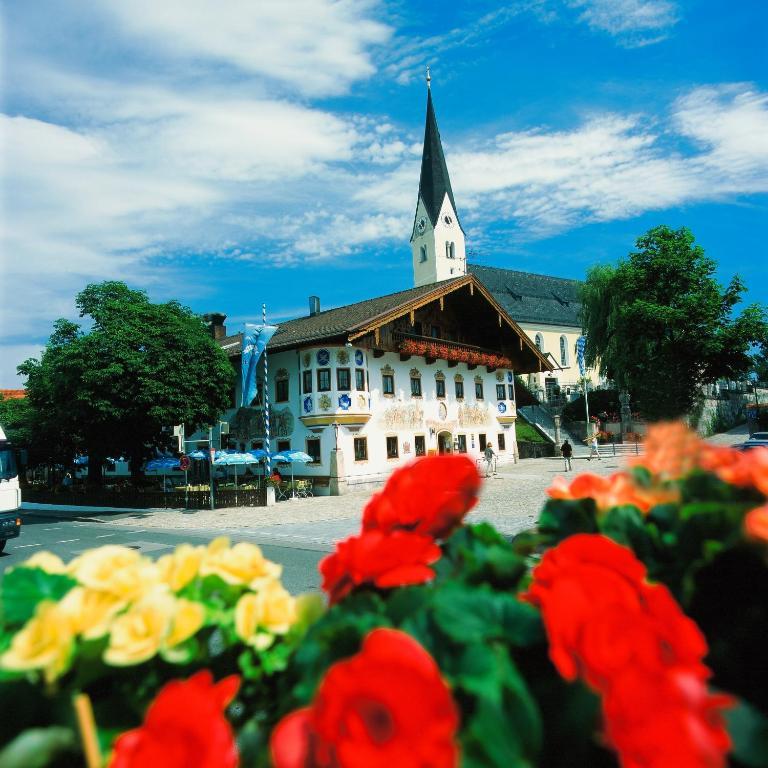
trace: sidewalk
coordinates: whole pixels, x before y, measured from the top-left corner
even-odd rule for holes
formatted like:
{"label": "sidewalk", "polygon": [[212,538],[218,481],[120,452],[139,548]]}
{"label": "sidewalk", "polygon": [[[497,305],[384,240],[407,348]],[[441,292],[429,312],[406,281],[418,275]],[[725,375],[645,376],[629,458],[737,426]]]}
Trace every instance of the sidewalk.
{"label": "sidewalk", "polygon": [[[108,520],[111,525],[149,529],[200,530],[213,531],[235,536],[240,531],[257,532],[267,540],[314,547],[331,548],[335,542],[359,530],[363,509],[371,495],[371,491],[354,491],[343,496],[306,498],[280,502],[273,507],[246,507],[209,510],[137,510],[114,516],[101,513],[88,517]],[[533,526],[547,497],[546,490],[557,475],[563,475],[563,461],[559,458],[525,459],[518,464],[501,466],[497,475],[484,480],[479,503],[467,518],[471,522],[489,522],[504,534],[510,535]],[[626,465],[625,457],[611,456],[589,462],[583,457],[574,457],[572,476],[585,472],[604,475],[618,471]],[[713,437],[712,442],[722,445],[738,444],[746,438],[746,426]]]}

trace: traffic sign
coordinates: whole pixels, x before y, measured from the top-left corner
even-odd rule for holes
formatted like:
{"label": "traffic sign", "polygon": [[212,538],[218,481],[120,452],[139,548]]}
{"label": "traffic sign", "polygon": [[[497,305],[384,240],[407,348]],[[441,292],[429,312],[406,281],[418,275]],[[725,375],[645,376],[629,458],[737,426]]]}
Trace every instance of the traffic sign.
{"label": "traffic sign", "polygon": [[190,461],[189,457],[185,455],[180,458],[179,463],[180,469],[183,471],[187,471],[190,467]]}

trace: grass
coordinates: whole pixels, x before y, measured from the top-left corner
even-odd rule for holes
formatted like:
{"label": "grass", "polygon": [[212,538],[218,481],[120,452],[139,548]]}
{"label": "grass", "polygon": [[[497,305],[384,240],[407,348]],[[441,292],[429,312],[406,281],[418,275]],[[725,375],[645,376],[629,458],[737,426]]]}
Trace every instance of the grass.
{"label": "grass", "polygon": [[516,423],[516,435],[518,441],[543,443],[547,442],[537,431],[533,426],[519,418]]}

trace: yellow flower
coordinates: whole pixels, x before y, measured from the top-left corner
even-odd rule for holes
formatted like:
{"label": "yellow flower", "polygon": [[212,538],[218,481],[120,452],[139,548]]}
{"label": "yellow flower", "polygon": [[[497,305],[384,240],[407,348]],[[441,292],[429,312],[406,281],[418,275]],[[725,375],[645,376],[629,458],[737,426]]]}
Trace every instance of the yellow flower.
{"label": "yellow flower", "polygon": [[115,666],[125,666],[139,664],[151,658],[157,654],[168,634],[175,609],[175,598],[163,587],[157,587],[146,595],[123,614],[115,618],[111,626],[109,644],[104,654],[105,663]]}
{"label": "yellow flower", "polygon": [[297,617],[296,600],[278,582],[271,582],[260,593],[247,593],[240,598],[235,608],[235,626],[238,636],[245,642],[261,650],[269,646],[274,639],[274,635],[285,634],[295,622]]}
{"label": "yellow flower", "polygon": [[204,547],[194,547],[188,544],[180,544],[172,554],[162,556],[157,562],[161,580],[168,585],[175,592],[180,591],[196,577],[205,551]]}
{"label": "yellow flower", "polygon": [[52,574],[62,574],[66,572],[66,567],[62,560],[56,555],[50,552],[44,551],[36,553],[21,564],[23,567],[36,567]]}
{"label": "yellow flower", "polygon": [[178,598],[175,602],[174,613],[172,618],[170,631],[163,644],[165,648],[170,649],[182,643],[194,635],[203,625],[205,617],[205,609],[200,603]]}
{"label": "yellow flower", "polygon": [[126,601],[116,598],[113,594],[78,586],[70,590],[59,603],[60,609],[69,619],[74,632],[81,635],[86,639],[95,639],[106,634],[115,615],[127,605]]}
{"label": "yellow flower", "polygon": [[43,670],[46,681],[52,682],[65,672],[68,668],[73,649],[74,634],[67,616],[62,613],[57,603],[50,601],[42,601],[36,608],[34,617],[13,637],[10,648],[0,657],[0,666],[8,670],[20,671]]}
{"label": "yellow flower", "polygon": [[121,546],[109,545],[88,551],[70,563],[68,570],[82,585],[98,591],[109,593],[116,598],[130,602],[139,599],[158,583],[160,576],[156,565],[142,557],[137,551]]}
{"label": "yellow flower", "polygon": [[220,537],[210,543],[204,554],[200,568],[200,575],[217,575],[230,585],[249,585],[252,589],[256,589],[280,577],[282,570],[281,566],[266,559],[257,545],[245,542],[241,542],[230,548],[229,541],[226,537]]}

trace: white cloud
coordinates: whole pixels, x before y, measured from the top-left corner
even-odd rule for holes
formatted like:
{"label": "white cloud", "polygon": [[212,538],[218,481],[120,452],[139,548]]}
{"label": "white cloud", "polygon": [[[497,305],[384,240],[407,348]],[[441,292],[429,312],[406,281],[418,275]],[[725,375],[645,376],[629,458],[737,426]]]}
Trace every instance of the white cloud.
{"label": "white cloud", "polygon": [[581,11],[579,19],[593,28],[618,38],[620,42],[629,47],[640,46],[658,42],[666,38],[670,29],[680,20],[677,3],[670,0],[564,0],[568,6]]}
{"label": "white cloud", "polygon": [[133,0],[96,0],[97,4],[116,17],[125,33],[149,39],[166,53],[194,61],[205,58],[227,64],[250,74],[268,78],[296,92],[308,95],[324,95],[344,93],[352,82],[369,77],[375,71],[370,59],[370,47],[386,43],[391,33],[390,28],[375,19],[376,3],[365,0],[215,0]]}
{"label": "white cloud", "polygon": [[[745,85],[731,85],[718,88],[697,88],[674,102],[668,129],[642,115],[594,115],[572,130],[558,132],[542,128],[521,132],[506,132],[470,145],[446,148],[454,192],[466,226],[467,218],[478,231],[492,223],[512,219],[518,233],[532,237],[545,236],[592,221],[611,221],[680,205],[768,191],[768,95],[755,92]],[[377,203],[388,212],[412,209],[417,165],[412,160],[362,188],[357,197],[368,205]],[[685,153],[674,147],[681,139],[695,142],[694,151]]]}

